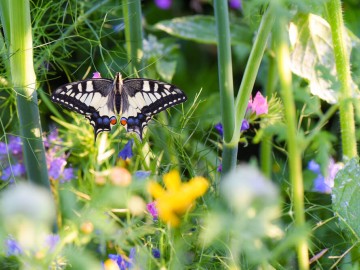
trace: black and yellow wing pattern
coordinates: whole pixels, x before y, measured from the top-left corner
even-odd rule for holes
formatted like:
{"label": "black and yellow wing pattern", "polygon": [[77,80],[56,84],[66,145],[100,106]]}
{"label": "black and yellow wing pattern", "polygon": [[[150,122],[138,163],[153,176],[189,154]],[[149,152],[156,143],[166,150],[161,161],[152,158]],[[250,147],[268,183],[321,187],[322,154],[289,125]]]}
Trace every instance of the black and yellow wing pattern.
{"label": "black and yellow wing pattern", "polygon": [[84,115],[89,121],[94,128],[95,138],[101,132],[106,131],[110,131],[113,126],[119,123],[127,129],[127,132],[134,132],[142,139],[143,129],[148,123],[152,116],[166,109],[187,101],[185,93],[175,86],[167,83],[155,80],[141,78],[127,79],[122,80],[121,73],[117,73],[114,80],[99,78],[95,78],[69,83],[61,86],[54,91],[51,98],[53,102],[60,104],[70,110]]}

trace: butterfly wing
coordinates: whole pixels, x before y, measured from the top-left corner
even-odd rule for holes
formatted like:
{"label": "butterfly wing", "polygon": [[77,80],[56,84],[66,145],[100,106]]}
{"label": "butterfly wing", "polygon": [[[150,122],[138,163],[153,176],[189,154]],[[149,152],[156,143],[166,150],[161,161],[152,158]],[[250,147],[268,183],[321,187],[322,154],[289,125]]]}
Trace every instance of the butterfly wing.
{"label": "butterfly wing", "polygon": [[61,86],[54,91],[51,98],[53,102],[55,102],[67,108],[72,111],[74,111],[83,115],[90,120],[90,124],[94,127],[95,137],[96,138],[97,134],[103,131],[111,131],[111,125],[115,125],[117,121],[115,115],[113,102],[114,90],[113,92],[114,85],[112,80],[104,79],[90,79],[71,83]]}
{"label": "butterfly wing", "polygon": [[183,91],[173,85],[159,81],[139,78],[137,79],[127,79],[123,80],[123,90],[121,94],[121,102],[122,113],[121,124],[125,126],[128,132],[135,132],[142,139],[143,128],[145,127],[152,116],[166,109],[186,101],[187,98]]}

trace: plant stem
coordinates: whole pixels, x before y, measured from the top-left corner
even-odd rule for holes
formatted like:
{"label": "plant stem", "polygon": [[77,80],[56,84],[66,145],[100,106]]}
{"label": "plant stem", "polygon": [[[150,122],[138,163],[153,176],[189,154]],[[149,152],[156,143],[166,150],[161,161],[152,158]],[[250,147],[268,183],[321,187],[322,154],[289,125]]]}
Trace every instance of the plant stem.
{"label": "plant stem", "polygon": [[271,31],[274,22],[274,18],[271,9],[271,3],[269,7],[264,15],[261,22],[257,36],[251,51],[240,87],[236,100],[235,108],[236,110],[235,127],[231,142],[232,143],[238,142],[240,135],[241,123],[244,118],[248,104],[249,99],[252,91],[262,58],[266,47],[267,41]]}
{"label": "plant stem", "polygon": [[[272,135],[265,135],[263,138],[260,149],[261,167],[263,174],[269,179],[271,179],[272,167]],[[265,88],[265,94],[269,99],[275,91],[276,86],[278,77],[277,70],[277,62],[274,56],[270,56],[269,63],[269,68],[266,87]],[[275,42],[272,42],[272,49],[275,50]]]}
{"label": "plant stem", "polygon": [[238,145],[238,140],[231,141],[235,126],[235,117],[234,98],[232,61],[231,56],[231,44],[229,20],[228,7],[227,1],[219,0],[215,0],[214,4],[216,24],[218,61],[218,70],[219,82],[220,98],[222,119],[224,139],[223,140],[222,167],[222,173],[225,174],[236,166]]}
{"label": "plant stem", "polygon": [[20,130],[23,143],[24,161],[29,180],[37,184],[47,187],[50,191],[44,147],[42,139],[42,133],[38,105],[37,95],[35,90],[36,84],[36,78],[34,70],[33,61],[31,23],[29,1],[25,0],[13,0],[9,2],[8,10],[9,14],[9,29],[5,29],[10,40],[10,45],[9,50],[12,85],[17,95],[17,109],[20,122]]}
{"label": "plant stem", "polygon": [[341,85],[339,99],[339,106],[340,120],[343,154],[343,158],[348,159],[357,156],[357,151],[355,131],[354,109],[351,97],[352,97],[351,77],[349,59],[349,52],[347,52],[345,44],[345,28],[342,13],[340,0],[330,0],[327,5],[328,19],[331,28],[334,51],[336,69]]}
{"label": "plant stem", "polygon": [[127,53],[129,64],[131,74],[137,74],[141,77],[143,77],[142,72],[142,62],[141,60],[143,56],[143,36],[142,27],[141,0],[123,0],[123,13],[125,24],[125,33]]}
{"label": "plant stem", "polygon": [[[302,174],[301,150],[298,141],[297,129],[296,110],[293,96],[292,81],[292,76],[290,66],[290,56],[287,38],[287,32],[285,28],[287,21],[282,17],[278,17],[274,33],[277,42],[276,49],[276,53],[278,64],[279,79],[281,87],[281,95],[283,100],[285,115],[287,137],[287,144],[289,168],[289,174],[292,190],[292,202],[294,206],[295,226],[299,229],[305,227],[304,200],[304,191]],[[297,247],[297,252],[299,268],[300,270],[309,269],[309,263],[307,239],[304,237],[299,240]]]}

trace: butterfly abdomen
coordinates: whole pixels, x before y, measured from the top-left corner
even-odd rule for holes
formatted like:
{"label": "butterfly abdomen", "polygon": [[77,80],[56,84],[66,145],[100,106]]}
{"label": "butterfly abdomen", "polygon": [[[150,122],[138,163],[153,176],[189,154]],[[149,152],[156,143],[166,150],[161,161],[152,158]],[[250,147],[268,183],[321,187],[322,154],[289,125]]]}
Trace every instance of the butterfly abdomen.
{"label": "butterfly abdomen", "polygon": [[115,111],[118,113],[116,114],[120,114],[121,106],[121,96],[120,92],[116,92],[115,97],[115,102],[114,107],[115,105]]}

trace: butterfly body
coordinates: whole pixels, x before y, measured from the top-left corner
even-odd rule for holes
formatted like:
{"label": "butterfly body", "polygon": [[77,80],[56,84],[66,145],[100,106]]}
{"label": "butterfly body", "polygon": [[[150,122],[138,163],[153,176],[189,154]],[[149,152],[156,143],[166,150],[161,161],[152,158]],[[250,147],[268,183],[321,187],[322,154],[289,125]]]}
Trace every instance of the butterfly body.
{"label": "butterfly body", "polygon": [[[139,78],[122,80],[121,74],[117,72],[114,80],[101,78],[85,80],[62,85],[53,92],[51,100],[73,111],[80,113],[86,117],[94,128],[95,138],[101,132],[106,131],[110,131],[113,126],[119,123],[125,127],[128,132],[134,132],[142,139],[143,128],[145,127],[152,116],[168,108],[186,101],[187,97],[180,89],[173,85],[159,81]],[[116,116],[121,115],[120,121]]]}

